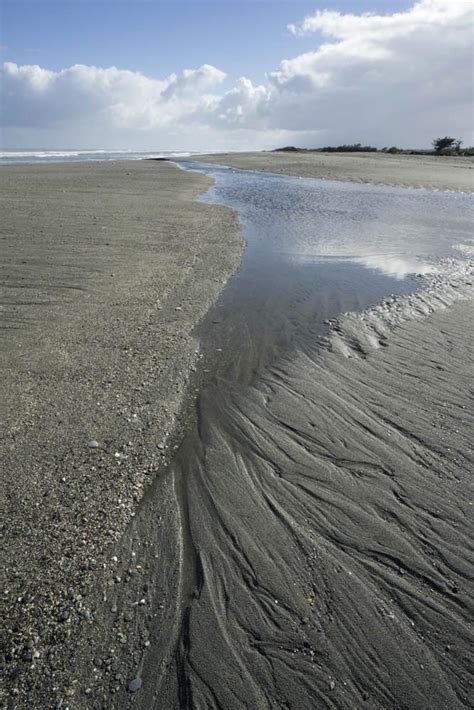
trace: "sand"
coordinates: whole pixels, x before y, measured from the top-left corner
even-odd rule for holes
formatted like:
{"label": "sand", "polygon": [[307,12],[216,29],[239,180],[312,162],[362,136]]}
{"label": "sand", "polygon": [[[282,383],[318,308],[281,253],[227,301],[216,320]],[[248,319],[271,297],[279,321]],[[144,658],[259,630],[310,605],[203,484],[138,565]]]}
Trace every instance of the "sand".
{"label": "sand", "polygon": [[[173,438],[178,435],[180,413],[189,374],[199,357],[192,329],[207,310],[238,263],[243,245],[235,215],[228,209],[197,204],[194,197],[210,185],[211,180],[164,163],[116,162],[7,167],[1,168],[1,288],[2,294],[1,389],[3,438],[1,443],[4,547],[2,556],[7,576],[3,618],[8,620],[5,647],[7,692],[16,694],[15,707],[49,707],[68,697],[74,678],[70,671],[73,640],[91,620],[91,586],[99,575],[102,596],[114,543],[121,537],[145,488],[170,455]],[[87,448],[95,440],[100,448]]]}
{"label": "sand", "polygon": [[305,153],[282,152],[255,152],[251,153],[228,153],[193,156],[192,160],[202,161],[207,163],[228,165],[238,169],[264,171],[304,177],[312,177],[336,180],[348,180],[358,182],[367,182],[408,187],[422,187],[441,190],[474,191],[474,157],[464,157],[405,155],[396,155],[380,153]]}
{"label": "sand", "polygon": [[[153,483],[128,530],[115,549],[117,578],[96,610],[102,636],[99,643],[94,628],[83,642],[84,655],[91,654],[78,685],[112,708],[128,705],[127,682],[138,676],[144,684],[132,701],[140,708],[180,707],[335,708],[468,708],[473,679],[469,663],[472,634],[472,500],[472,339],[466,338],[472,313],[472,300],[462,300],[427,317],[407,320],[386,331],[384,346],[362,352],[356,343],[349,358],[337,348],[309,355],[297,354],[275,363],[248,388],[207,387],[200,397],[198,427],[187,434],[171,467]],[[131,634],[138,642],[133,650],[120,639]],[[107,669],[119,669],[119,674],[97,671],[97,657]],[[77,696],[78,707],[90,707],[86,696]],[[337,327],[344,333],[344,318]]]}
{"label": "sand", "polygon": [[[10,261],[33,294],[13,291],[7,310],[12,345],[5,351],[8,427],[5,455],[10,508],[6,518],[8,599],[7,686],[15,707],[154,708],[467,708],[473,680],[470,670],[473,556],[469,538],[472,522],[472,277],[468,268],[427,285],[427,293],[342,318],[328,329],[327,339],[312,354],[293,351],[262,369],[247,386],[201,379],[208,363],[200,358],[190,332],[238,262],[241,249],[236,217],[231,211],[192,202],[207,179],[159,163],[12,169],[6,200],[10,208],[21,194],[29,212],[10,211],[6,242]],[[98,215],[101,226],[112,225],[114,276],[103,282],[110,260],[92,225],[73,234],[79,202],[84,220]],[[33,280],[15,238],[31,229],[32,217],[47,233],[34,256]],[[87,275],[63,276],[76,261],[67,250],[84,234],[91,234],[80,253]],[[56,287],[55,274],[75,285],[74,299]],[[147,214],[147,228],[138,229],[137,216]],[[57,262],[52,274],[44,267],[50,258]],[[43,292],[50,304],[36,305]],[[101,448],[86,448],[93,438]]]}

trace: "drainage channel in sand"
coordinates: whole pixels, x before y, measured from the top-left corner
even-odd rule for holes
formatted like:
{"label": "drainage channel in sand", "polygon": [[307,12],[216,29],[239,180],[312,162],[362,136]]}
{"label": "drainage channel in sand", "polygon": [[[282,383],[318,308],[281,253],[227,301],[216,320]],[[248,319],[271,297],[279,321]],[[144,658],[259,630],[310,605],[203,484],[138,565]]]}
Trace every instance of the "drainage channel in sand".
{"label": "drainage channel in sand", "polygon": [[[470,196],[262,175],[198,166],[217,181],[203,199],[238,209],[248,246],[240,268],[197,330],[202,358],[192,386],[200,389],[195,416],[171,466],[150,488],[123,544],[121,555],[138,554],[146,566],[148,617],[144,623],[149,642],[133,669],[144,681],[134,700],[138,707],[315,707],[403,706],[462,707],[467,696],[465,659],[469,644],[468,611],[465,582],[469,566],[466,523],[468,510],[467,383],[464,310],[451,322],[445,313],[406,323],[393,333],[378,326],[378,352],[367,353],[367,343],[358,343],[349,311],[381,318],[402,303],[414,304],[415,318],[423,318],[423,309],[415,312],[424,277],[441,286],[446,262],[459,263],[461,297],[469,297],[465,255],[452,247],[466,241],[473,206]],[[138,592],[130,582],[118,603],[127,604]],[[321,347],[345,336],[346,349]],[[448,407],[443,420],[436,418],[444,403]]]}

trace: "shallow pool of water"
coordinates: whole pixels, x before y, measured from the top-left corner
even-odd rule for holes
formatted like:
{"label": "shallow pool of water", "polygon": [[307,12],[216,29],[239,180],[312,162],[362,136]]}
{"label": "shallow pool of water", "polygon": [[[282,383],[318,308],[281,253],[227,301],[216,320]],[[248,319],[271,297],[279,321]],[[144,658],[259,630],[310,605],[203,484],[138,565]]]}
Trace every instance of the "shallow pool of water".
{"label": "shallow pool of water", "polygon": [[254,374],[285,350],[313,350],[326,329],[326,321],[346,311],[362,311],[387,296],[416,291],[420,287],[417,275],[436,270],[440,257],[456,256],[455,246],[469,240],[473,214],[472,196],[468,195],[274,175],[195,163],[181,163],[188,169],[201,171],[213,178],[216,184],[199,198],[205,202],[222,204],[238,211],[247,245],[239,271],[230,279],[218,302],[197,330],[205,351],[223,354],[213,358],[212,370],[240,382],[249,382]]}

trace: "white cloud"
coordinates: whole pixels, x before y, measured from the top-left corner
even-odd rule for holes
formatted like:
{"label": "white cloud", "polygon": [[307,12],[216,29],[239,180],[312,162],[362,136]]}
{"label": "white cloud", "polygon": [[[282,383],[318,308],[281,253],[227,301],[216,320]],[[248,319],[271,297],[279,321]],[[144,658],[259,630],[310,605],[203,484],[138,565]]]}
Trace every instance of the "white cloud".
{"label": "white cloud", "polygon": [[472,30],[474,3],[470,0],[423,0],[405,12],[388,15],[346,15],[336,12],[320,11],[289,29],[297,34],[320,31],[325,41],[314,51],[281,62],[280,66],[268,76],[268,94],[265,100],[270,125],[295,130],[318,128],[326,133],[328,142],[355,141],[409,145],[426,144],[432,134],[450,132],[472,141],[472,92]]}
{"label": "white cloud", "polygon": [[466,12],[473,9],[471,0],[423,0],[416,3],[410,10],[386,15],[377,15],[373,13],[364,13],[360,15],[345,14],[335,11],[323,10],[305,18],[301,23],[288,25],[288,30],[294,34],[301,35],[321,31],[324,35],[342,40],[350,40],[356,37],[365,36],[376,42],[405,33],[416,31],[420,25],[435,25],[463,21]]}
{"label": "white cloud", "polygon": [[62,122],[66,120],[93,116],[111,126],[124,126],[140,129],[157,127],[178,119],[190,111],[194,111],[201,99],[201,93],[204,88],[215,86],[224,80],[225,74],[214,66],[204,65],[195,70],[185,70],[179,75],[173,74],[163,80],[150,79],[139,73],[110,67],[105,69],[92,66],[76,65],[58,72],[49,71],[34,65],[19,66],[14,63],[5,63],[3,72],[4,118],[6,125],[29,125],[36,126]]}
{"label": "white cloud", "polygon": [[266,108],[266,104],[268,97],[268,89],[264,86],[254,86],[250,80],[244,77],[242,77],[237,80],[235,87],[228,91],[214,106],[214,113],[217,120],[223,127],[234,126],[232,127],[250,126],[254,129],[265,129],[268,121],[268,117]]}
{"label": "white cloud", "polygon": [[315,34],[315,50],[284,61],[257,86],[243,76],[226,92],[217,90],[226,74],[209,64],[158,80],[127,70],[76,65],[56,73],[36,66],[4,65],[2,84],[6,142],[22,141],[30,144],[42,134],[47,139],[76,146],[79,139],[99,146],[153,146],[193,148],[215,147],[270,147],[284,141],[302,145],[361,141],[375,144],[426,145],[436,134],[453,134],[473,143],[471,109],[473,0],[421,0],[405,11],[386,15],[366,14],[358,15],[322,10],[288,27],[298,43],[298,36]]}
{"label": "white cloud", "polygon": [[193,95],[197,94],[203,89],[214,86],[221,83],[226,77],[225,73],[211,65],[205,64],[196,70],[190,69],[185,69],[181,75],[173,75],[168,79],[169,83],[166,89],[163,93],[163,98],[171,98],[179,96]]}

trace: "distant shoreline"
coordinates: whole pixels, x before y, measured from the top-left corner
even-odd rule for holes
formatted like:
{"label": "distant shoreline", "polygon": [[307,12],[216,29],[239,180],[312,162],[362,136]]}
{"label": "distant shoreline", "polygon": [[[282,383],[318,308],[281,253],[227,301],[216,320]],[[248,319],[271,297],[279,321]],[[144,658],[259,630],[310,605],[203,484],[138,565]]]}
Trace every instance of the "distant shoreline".
{"label": "distant shoreline", "polygon": [[295,176],[368,183],[384,184],[391,186],[474,192],[474,156],[448,156],[393,154],[378,152],[343,152],[323,153],[315,151],[275,151],[271,152],[228,153],[195,155],[185,160],[224,165],[239,169],[285,174]]}
{"label": "distant shoreline", "polygon": [[459,151],[447,150],[437,151],[433,149],[417,149],[399,148],[395,146],[380,148],[372,146],[363,146],[360,144],[349,145],[329,146],[318,148],[307,148],[291,146],[287,146],[275,149],[269,152],[300,153],[321,153],[325,154],[340,153],[376,153],[398,155],[417,155],[439,157],[467,157],[474,156],[474,148],[459,149]]}

